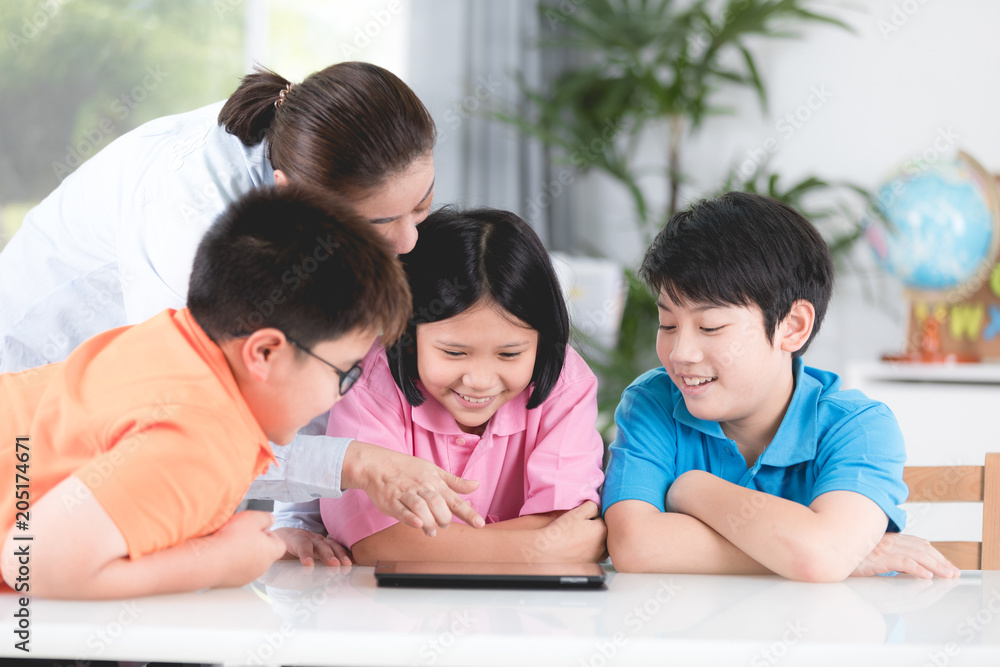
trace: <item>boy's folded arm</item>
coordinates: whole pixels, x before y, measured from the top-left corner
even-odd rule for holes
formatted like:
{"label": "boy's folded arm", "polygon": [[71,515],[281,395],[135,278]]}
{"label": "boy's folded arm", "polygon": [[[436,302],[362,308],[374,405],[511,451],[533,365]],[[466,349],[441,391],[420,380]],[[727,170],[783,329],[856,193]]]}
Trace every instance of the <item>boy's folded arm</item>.
{"label": "boy's folded arm", "polygon": [[707,472],[694,470],[683,474],[675,481],[667,495],[668,508],[699,519],[752,558],[778,574],[792,579],[808,581],[841,581],[851,574],[873,549],[885,533],[889,518],[872,499],[851,491],[833,491],[820,495],[808,507],[796,502],[733,484]]}
{"label": "boy's folded arm", "polygon": [[608,551],[616,570],[624,572],[660,572],[706,574],[766,574],[770,571],[738,548],[700,520],[688,515],[672,512],[662,512],[650,503],[640,500],[622,500],[611,505],[604,513],[608,529]]}
{"label": "boy's folded arm", "polygon": [[[29,592],[40,597],[83,599],[107,599],[196,590],[209,587],[243,585],[260,575],[285,550],[281,540],[267,531],[271,519],[267,513],[247,512],[236,515],[216,533],[155,552],[135,560],[128,559],[126,541],[118,527],[82,481],[71,475],[37,501],[32,510],[31,575]],[[13,555],[15,542],[11,533],[5,541],[1,568],[5,582],[12,585],[17,575],[18,561]]]}
{"label": "boy's folded arm", "polygon": [[353,545],[352,552],[357,563],[364,565],[374,564],[378,560],[432,560],[461,562],[598,562],[605,552],[606,529],[595,503],[589,501],[554,518],[548,515],[527,516],[488,525],[485,529],[475,529],[463,524],[453,523],[432,538],[403,524],[396,524],[361,540]]}

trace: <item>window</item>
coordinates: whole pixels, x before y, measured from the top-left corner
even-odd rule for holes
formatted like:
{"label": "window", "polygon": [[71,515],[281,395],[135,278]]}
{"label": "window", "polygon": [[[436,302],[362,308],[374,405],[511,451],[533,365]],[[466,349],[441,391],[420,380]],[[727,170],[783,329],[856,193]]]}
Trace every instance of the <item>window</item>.
{"label": "window", "polygon": [[365,60],[384,66],[405,80],[409,14],[406,4],[396,0],[318,2],[301,0],[37,0],[0,4],[0,126],[0,249],[17,229],[26,213],[86,160],[122,134],[156,117],[186,111],[226,98],[236,87],[240,78],[256,61],[295,81],[336,61]]}

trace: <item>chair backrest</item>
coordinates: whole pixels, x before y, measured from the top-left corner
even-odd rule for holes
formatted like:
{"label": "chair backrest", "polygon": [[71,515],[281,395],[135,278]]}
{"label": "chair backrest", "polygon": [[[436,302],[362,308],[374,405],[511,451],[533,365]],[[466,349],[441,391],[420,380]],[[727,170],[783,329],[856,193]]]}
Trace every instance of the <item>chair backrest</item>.
{"label": "chair backrest", "polygon": [[934,546],[958,568],[973,570],[1000,570],[1000,453],[987,453],[984,466],[941,466],[923,467],[913,466],[904,468],[904,480],[909,489],[909,502],[983,502],[983,542],[933,542]]}

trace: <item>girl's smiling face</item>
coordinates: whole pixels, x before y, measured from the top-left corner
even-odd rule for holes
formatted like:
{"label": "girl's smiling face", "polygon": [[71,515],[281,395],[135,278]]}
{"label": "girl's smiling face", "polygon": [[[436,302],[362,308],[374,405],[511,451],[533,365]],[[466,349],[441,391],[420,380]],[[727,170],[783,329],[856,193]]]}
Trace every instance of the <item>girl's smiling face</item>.
{"label": "girl's smiling face", "polygon": [[426,394],[443,405],[453,417],[464,432],[479,435],[483,433],[489,420],[504,404],[524,391],[532,380],[539,334],[496,305],[479,303],[456,316],[432,323],[418,324],[416,330],[418,374]]}

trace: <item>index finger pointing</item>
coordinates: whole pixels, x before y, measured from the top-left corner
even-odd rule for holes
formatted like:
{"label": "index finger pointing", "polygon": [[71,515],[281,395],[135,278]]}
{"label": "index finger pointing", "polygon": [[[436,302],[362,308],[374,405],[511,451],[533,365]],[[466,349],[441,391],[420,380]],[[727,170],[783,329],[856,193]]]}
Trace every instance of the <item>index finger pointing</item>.
{"label": "index finger pointing", "polygon": [[485,521],[477,511],[473,507],[469,501],[456,496],[452,498],[449,504],[453,515],[463,520],[469,525],[478,528],[485,526]]}

